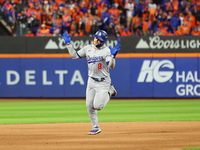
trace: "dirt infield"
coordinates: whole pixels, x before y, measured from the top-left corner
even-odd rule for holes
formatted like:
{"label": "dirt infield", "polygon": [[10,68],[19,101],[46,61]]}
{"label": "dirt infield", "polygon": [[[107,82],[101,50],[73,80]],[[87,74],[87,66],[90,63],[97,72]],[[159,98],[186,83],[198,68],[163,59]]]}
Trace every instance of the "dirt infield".
{"label": "dirt infield", "polygon": [[200,122],[198,121],[196,122],[131,122],[109,123],[100,123],[102,133],[95,135],[87,135],[87,131],[90,131],[91,123],[71,123],[39,124],[11,125],[0,125],[0,150],[179,150],[184,147],[193,146],[200,146]]}

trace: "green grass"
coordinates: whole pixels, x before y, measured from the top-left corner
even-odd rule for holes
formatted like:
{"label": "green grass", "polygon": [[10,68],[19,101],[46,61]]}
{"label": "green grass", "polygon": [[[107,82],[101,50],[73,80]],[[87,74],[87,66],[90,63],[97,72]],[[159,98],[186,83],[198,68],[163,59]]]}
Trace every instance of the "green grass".
{"label": "green grass", "polygon": [[[99,120],[101,122],[118,122],[141,121],[200,121],[200,101],[198,100],[151,100],[117,101],[111,100],[104,109],[98,112]],[[3,101],[0,102],[0,124],[16,124],[39,123],[54,123],[77,122],[90,122],[89,116],[85,105],[85,101],[79,101],[73,100],[75,101]]]}
{"label": "green grass", "polygon": [[186,147],[182,149],[184,150],[200,150],[200,146],[198,147]]}

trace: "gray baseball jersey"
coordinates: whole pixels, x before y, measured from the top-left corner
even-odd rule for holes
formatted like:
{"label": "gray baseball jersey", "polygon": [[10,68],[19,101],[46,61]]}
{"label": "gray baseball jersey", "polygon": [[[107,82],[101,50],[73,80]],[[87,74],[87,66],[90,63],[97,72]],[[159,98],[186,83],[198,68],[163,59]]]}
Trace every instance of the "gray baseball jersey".
{"label": "gray baseball jersey", "polygon": [[110,61],[111,57],[110,49],[104,45],[100,49],[96,49],[94,48],[94,44],[91,44],[84,47],[77,52],[77,55],[82,58],[86,57],[88,65],[88,76],[90,77],[97,78],[101,78],[108,77],[109,75],[109,71],[108,62]]}

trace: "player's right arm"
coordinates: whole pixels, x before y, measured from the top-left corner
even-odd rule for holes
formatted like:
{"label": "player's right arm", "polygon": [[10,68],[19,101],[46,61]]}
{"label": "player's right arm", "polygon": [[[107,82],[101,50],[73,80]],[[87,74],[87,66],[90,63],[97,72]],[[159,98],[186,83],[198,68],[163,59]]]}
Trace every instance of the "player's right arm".
{"label": "player's right arm", "polygon": [[72,46],[71,41],[71,37],[70,36],[67,32],[65,33],[64,33],[62,37],[67,45],[67,47],[68,51],[72,58],[73,59],[77,59],[81,58],[79,54],[78,55],[77,50],[76,52]]}
{"label": "player's right arm", "polygon": [[111,48],[111,46],[109,46],[110,51],[111,55],[112,56],[107,59],[110,59],[106,62],[108,62],[108,66],[110,69],[114,69],[115,65],[115,58],[121,48],[121,46],[119,42],[114,48]]}

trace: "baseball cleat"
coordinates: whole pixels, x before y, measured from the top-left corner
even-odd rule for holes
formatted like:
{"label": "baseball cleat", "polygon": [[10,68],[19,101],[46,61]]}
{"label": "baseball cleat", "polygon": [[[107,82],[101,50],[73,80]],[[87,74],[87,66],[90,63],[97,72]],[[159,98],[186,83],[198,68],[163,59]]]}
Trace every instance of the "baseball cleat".
{"label": "baseball cleat", "polygon": [[97,129],[99,130],[90,130],[92,131],[88,132],[88,135],[95,135],[100,133],[101,131],[101,129]]}
{"label": "baseball cleat", "polygon": [[113,85],[111,85],[112,93],[111,97],[112,96],[116,96],[117,95],[117,91],[115,89]]}

